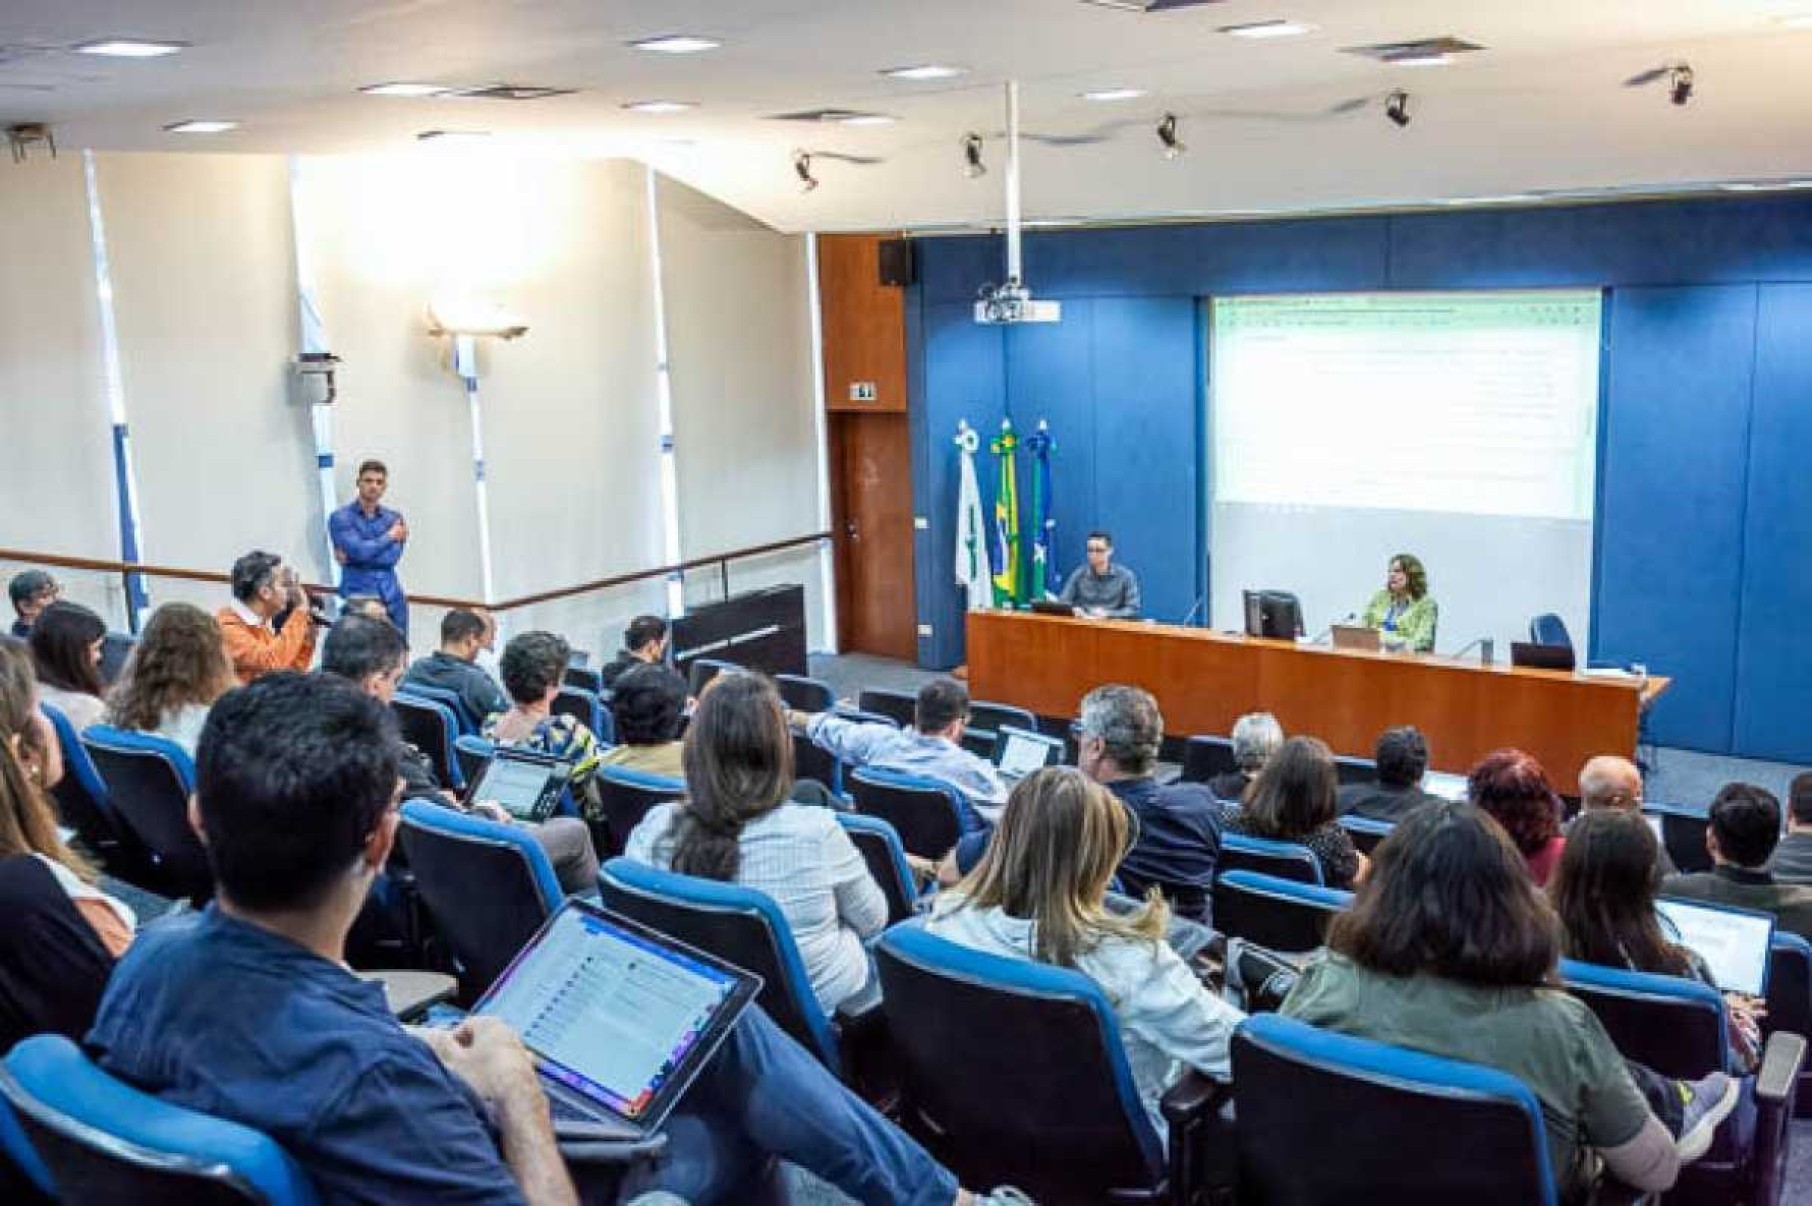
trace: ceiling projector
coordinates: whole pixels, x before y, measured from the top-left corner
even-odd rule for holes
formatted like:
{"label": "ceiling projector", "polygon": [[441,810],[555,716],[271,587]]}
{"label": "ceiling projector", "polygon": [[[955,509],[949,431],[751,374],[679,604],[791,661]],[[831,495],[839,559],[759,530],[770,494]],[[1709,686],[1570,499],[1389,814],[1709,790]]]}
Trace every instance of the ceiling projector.
{"label": "ceiling projector", "polygon": [[998,287],[983,286],[974,307],[974,321],[983,324],[1048,323],[1061,321],[1061,302],[1035,300],[1025,288],[1014,279]]}

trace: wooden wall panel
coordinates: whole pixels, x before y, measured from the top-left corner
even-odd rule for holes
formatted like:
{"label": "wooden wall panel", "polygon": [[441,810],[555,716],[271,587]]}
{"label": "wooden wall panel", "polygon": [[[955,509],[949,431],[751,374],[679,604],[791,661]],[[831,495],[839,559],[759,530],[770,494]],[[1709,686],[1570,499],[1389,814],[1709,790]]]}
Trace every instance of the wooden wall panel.
{"label": "wooden wall panel", "polygon": [[[886,235],[821,235],[818,240],[819,277],[826,400],[830,411],[904,412],[907,407],[904,289],[879,284],[878,246]],[[871,401],[852,401],[851,386],[858,382],[873,383],[876,397]]]}

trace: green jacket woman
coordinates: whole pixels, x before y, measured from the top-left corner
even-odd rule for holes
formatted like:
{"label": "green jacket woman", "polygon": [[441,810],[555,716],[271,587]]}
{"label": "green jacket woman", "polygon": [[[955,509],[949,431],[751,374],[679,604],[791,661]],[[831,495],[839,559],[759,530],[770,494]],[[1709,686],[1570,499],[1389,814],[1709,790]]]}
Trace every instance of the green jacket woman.
{"label": "green jacket woman", "polygon": [[1366,626],[1379,630],[1385,649],[1431,652],[1434,647],[1438,618],[1438,605],[1428,592],[1426,570],[1415,555],[1404,553],[1394,556],[1389,562],[1386,587],[1373,596],[1363,612],[1362,621]]}

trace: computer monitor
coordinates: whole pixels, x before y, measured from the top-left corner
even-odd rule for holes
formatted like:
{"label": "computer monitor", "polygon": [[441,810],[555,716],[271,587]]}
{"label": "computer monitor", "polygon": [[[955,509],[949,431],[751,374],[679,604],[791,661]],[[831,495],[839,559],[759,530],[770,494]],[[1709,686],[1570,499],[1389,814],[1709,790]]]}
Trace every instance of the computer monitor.
{"label": "computer monitor", "polygon": [[1289,640],[1302,635],[1304,631],[1299,600],[1293,593],[1279,590],[1244,591],[1245,629],[1249,636]]}

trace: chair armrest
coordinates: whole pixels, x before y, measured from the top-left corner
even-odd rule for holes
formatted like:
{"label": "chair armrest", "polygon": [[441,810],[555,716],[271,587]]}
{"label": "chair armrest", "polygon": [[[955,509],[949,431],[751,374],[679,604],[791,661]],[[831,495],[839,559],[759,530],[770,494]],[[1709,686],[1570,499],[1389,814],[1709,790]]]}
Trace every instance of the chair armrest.
{"label": "chair armrest", "polygon": [[1232,1088],[1190,1068],[1162,1097],[1159,1105],[1169,1130],[1167,1178],[1171,1201],[1191,1203],[1217,1189],[1231,1189],[1237,1178],[1237,1151],[1231,1116]]}
{"label": "chair armrest", "polygon": [[458,984],[454,977],[440,973],[405,969],[401,970],[379,970],[359,973],[362,979],[378,983],[383,987],[390,1010],[399,1021],[408,1022],[418,1019],[434,1005],[450,1000],[456,995]]}
{"label": "chair armrest", "polygon": [[560,1152],[566,1161],[584,1164],[619,1166],[658,1161],[665,1156],[669,1140],[664,1132],[632,1137],[605,1134],[603,1129],[586,1123],[556,1122],[556,1138]]}
{"label": "chair armrest", "polygon": [[1807,1039],[1791,1032],[1776,1032],[1767,1038],[1760,1068],[1754,1079],[1756,1114],[1754,1146],[1749,1162],[1760,1190],[1757,1201],[1778,1201],[1779,1179],[1783,1174],[1797,1083],[1807,1055]]}
{"label": "chair armrest", "polygon": [[1795,1089],[1807,1056],[1807,1040],[1802,1036],[1778,1030],[1769,1036],[1764,1047],[1762,1061],[1755,1079],[1755,1093],[1758,1103],[1781,1102],[1789,1098]]}

